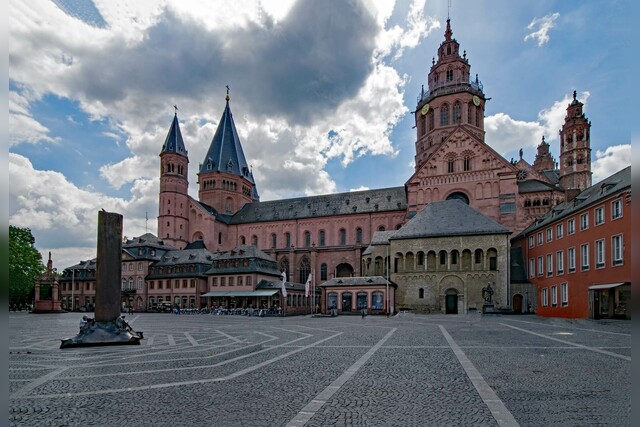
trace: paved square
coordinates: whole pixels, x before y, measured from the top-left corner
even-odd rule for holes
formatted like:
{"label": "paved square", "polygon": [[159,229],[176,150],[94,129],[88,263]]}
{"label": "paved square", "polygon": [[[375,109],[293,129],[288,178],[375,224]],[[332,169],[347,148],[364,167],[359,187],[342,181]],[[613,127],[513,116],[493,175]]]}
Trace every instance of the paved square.
{"label": "paved square", "polygon": [[11,425],[98,426],[150,425],[291,426],[345,426],[558,425],[630,425],[631,367],[631,322],[548,319],[526,316],[483,317],[479,315],[453,316],[402,314],[392,318],[347,316],[332,318],[293,317],[283,318],[202,315],[136,314],[127,317],[134,329],[145,332],[142,345],[58,350],[60,339],[76,335],[81,314],[41,315],[10,313],[9,365]]}

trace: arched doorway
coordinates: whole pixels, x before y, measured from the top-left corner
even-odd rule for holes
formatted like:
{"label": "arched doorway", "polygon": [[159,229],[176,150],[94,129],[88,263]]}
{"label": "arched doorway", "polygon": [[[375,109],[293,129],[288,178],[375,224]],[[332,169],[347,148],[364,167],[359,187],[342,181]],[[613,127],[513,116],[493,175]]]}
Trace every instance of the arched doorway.
{"label": "arched doorway", "polygon": [[353,275],[354,270],[352,266],[350,264],[346,263],[340,263],[336,268],[336,277],[352,277]]}
{"label": "arched doorway", "polygon": [[514,294],[512,300],[512,304],[513,312],[516,313],[521,313],[524,311],[522,310],[523,304],[523,296],[520,294]]}
{"label": "arched doorway", "polygon": [[458,314],[458,294],[457,290],[453,289],[446,290],[445,299],[445,314]]}

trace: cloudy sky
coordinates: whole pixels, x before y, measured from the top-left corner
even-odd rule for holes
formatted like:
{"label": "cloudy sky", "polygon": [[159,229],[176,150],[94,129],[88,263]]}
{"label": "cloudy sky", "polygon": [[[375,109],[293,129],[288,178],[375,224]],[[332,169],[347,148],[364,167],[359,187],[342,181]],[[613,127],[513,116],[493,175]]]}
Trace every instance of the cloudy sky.
{"label": "cloudy sky", "polygon": [[[108,0],[9,0],[9,223],[31,228],[41,253],[52,251],[55,265],[60,269],[94,256],[97,214],[100,208],[124,214],[124,235],[131,237],[157,230],[159,153],[176,106],[190,160],[190,195],[197,196],[196,169],[204,157],[224,107],[225,85],[231,88],[231,106],[247,159],[252,166],[262,200],[403,185],[412,174],[415,134],[411,112],[444,32],[448,10],[447,1],[405,0],[273,0],[251,1],[150,0],[146,1]],[[558,158],[558,134],[572,91],[576,90],[592,126],[594,183],[631,163],[630,133],[632,112],[626,107],[631,79],[631,18],[636,7],[630,0],[605,2],[477,0],[452,2],[450,13],[453,32],[490,99],[486,109],[486,142],[509,159],[521,148],[530,163],[543,134]]]}

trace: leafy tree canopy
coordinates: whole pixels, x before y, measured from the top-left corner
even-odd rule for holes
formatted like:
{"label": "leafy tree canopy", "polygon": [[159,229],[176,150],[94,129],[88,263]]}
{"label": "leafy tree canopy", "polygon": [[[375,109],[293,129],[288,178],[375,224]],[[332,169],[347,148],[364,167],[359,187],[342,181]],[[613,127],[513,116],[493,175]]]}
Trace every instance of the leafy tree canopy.
{"label": "leafy tree canopy", "polygon": [[35,280],[43,273],[45,268],[42,262],[42,258],[40,253],[34,246],[35,240],[29,228],[16,227],[10,225],[9,230],[9,296],[10,304],[20,304],[30,302],[30,298],[35,286]]}

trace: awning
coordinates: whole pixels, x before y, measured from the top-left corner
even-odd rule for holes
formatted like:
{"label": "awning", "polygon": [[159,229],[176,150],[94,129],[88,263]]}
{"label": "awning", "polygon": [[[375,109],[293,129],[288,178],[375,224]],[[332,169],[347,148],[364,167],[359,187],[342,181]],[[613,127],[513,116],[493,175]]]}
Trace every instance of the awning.
{"label": "awning", "polygon": [[596,290],[609,289],[624,285],[625,283],[623,282],[621,283],[620,283],[598,284],[589,286],[588,290]]}
{"label": "awning", "polygon": [[264,297],[271,296],[279,292],[279,290],[259,290],[255,291],[238,291],[218,292],[212,291],[202,294],[201,293],[201,297]]}

